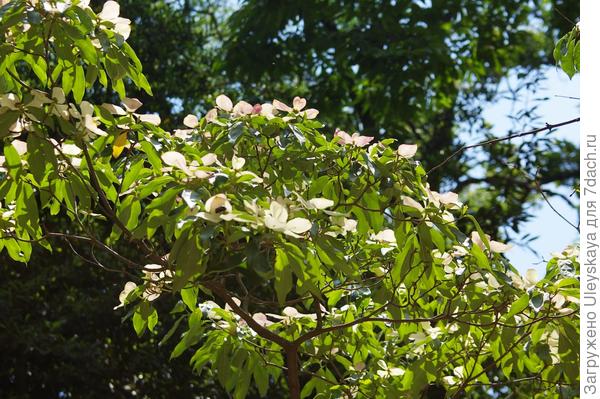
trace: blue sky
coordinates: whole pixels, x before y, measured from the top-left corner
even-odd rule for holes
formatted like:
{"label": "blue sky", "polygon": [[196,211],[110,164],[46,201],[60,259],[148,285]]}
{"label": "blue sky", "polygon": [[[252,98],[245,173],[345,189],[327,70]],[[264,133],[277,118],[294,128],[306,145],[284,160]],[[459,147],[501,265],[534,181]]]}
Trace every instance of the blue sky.
{"label": "blue sky", "polygon": [[[550,259],[550,252],[558,252],[568,245],[577,241],[579,237],[577,231],[563,220],[545,202],[540,202],[539,206],[534,212],[536,216],[533,220],[523,225],[521,236],[527,234],[540,237],[529,245],[537,251],[538,255],[525,248],[513,247],[506,255],[517,268],[523,272],[530,268],[536,268],[540,276],[544,276],[545,266],[544,259]],[[554,67],[549,67],[544,72],[545,79],[537,93],[533,95],[523,97],[521,104],[528,102],[531,106],[533,98],[547,97],[548,99],[539,103],[537,113],[540,117],[534,126],[541,126],[545,123],[556,123],[566,121],[579,116],[579,101],[574,99],[566,98],[559,96],[579,97],[579,78],[578,74],[571,80],[560,70]],[[499,136],[506,135],[513,127],[512,121],[509,117],[514,110],[518,110],[519,106],[512,108],[512,102],[508,100],[503,100],[486,108],[483,116],[494,125],[493,132]],[[578,212],[570,207],[562,200],[558,198],[551,198],[550,201],[554,208],[573,223],[577,224]],[[563,127],[552,133],[553,137],[565,138],[579,144],[579,124],[574,124]],[[569,188],[564,188],[561,192],[569,195],[573,190]],[[508,79],[503,85],[514,83],[512,79]],[[536,171],[527,171],[533,174]]]}

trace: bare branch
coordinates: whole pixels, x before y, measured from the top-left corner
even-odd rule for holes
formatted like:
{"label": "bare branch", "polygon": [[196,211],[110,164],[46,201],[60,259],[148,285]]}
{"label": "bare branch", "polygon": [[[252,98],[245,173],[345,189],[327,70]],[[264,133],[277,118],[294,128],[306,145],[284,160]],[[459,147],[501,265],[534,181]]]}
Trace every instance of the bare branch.
{"label": "bare branch", "polygon": [[580,117],[567,121],[555,124],[546,124],[546,126],[528,131],[519,133],[512,134],[502,137],[486,140],[475,144],[463,146],[450,155],[450,156],[440,163],[432,168],[427,172],[428,175],[435,170],[439,168],[449,162],[450,160],[459,155],[466,150],[487,145],[493,144],[504,141],[535,134],[548,130],[551,130],[563,126],[575,123],[580,121]]}

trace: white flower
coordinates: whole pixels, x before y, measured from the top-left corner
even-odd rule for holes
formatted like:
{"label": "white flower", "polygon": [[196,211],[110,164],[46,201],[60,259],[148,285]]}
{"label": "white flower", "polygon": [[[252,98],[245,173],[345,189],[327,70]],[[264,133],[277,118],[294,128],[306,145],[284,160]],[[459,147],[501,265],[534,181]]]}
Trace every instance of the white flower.
{"label": "white flower", "polygon": [[524,278],[515,273],[511,271],[508,271],[508,275],[511,279],[514,286],[520,289],[529,290],[537,284],[538,278],[536,269],[531,268],[526,271]]}
{"label": "white flower", "polygon": [[105,136],[108,134],[99,128],[98,127],[97,122],[98,118],[93,116],[94,112],[94,107],[90,103],[86,101],[82,101],[80,105],[80,111],[81,122],[80,127],[82,127],[89,133],[85,136],[88,138],[91,134],[101,136]]}
{"label": "white flower", "polygon": [[192,128],[192,129],[198,126],[199,122],[198,118],[194,115],[190,114],[184,118],[183,123],[186,127]]}
{"label": "white flower", "polygon": [[342,228],[342,234],[345,235],[350,232],[355,232],[357,228],[357,221],[353,219],[349,219],[343,216],[332,216],[331,219],[334,224]]}
{"label": "white flower", "polygon": [[405,370],[401,368],[395,367],[389,367],[385,361],[381,360],[380,359],[377,363],[380,368],[381,369],[377,371],[378,376],[382,378],[387,378],[385,379],[392,377],[401,376],[405,374]]}
{"label": "white flower", "polygon": [[125,285],[123,289],[119,295],[119,300],[120,304],[113,309],[117,309],[121,307],[122,307],[126,304],[126,300],[130,293],[136,289],[138,285],[133,282],[129,281]]}
{"label": "white flower", "polygon": [[139,109],[143,104],[141,101],[136,98],[129,98],[125,97],[122,101],[122,103],[127,111],[128,112],[132,113]]}
{"label": "white flower", "polygon": [[203,316],[204,316],[212,320],[217,320],[221,319],[221,317],[218,313],[213,310],[216,309],[221,309],[219,305],[213,301],[209,300],[208,301],[202,302],[198,304],[198,307],[203,314]]}
{"label": "white flower", "polygon": [[46,12],[55,14],[58,13],[63,13],[71,6],[71,2],[69,1],[56,1],[52,2],[48,1],[44,1],[43,3],[43,7]]}
{"label": "white flower", "polygon": [[292,112],[293,110],[292,108],[287,105],[276,99],[274,99],[272,103],[274,108],[280,111],[287,112]]}
{"label": "white flower", "polygon": [[417,149],[417,145],[404,144],[400,144],[397,150],[398,157],[399,156],[402,158],[408,159],[413,157],[416,153]]}
{"label": "white flower", "polygon": [[454,376],[447,376],[443,377],[444,382],[450,386],[455,385],[466,377],[464,366],[457,366],[453,371]]}
{"label": "white flower", "polygon": [[374,235],[371,235],[371,240],[382,243],[385,243],[390,244],[395,246],[396,244],[396,238],[393,230],[389,229],[386,229]]}
{"label": "white flower", "polygon": [[202,164],[205,166],[210,166],[217,162],[218,161],[217,156],[216,154],[212,153],[208,153],[201,158]]}
{"label": "white flower", "polygon": [[265,212],[264,222],[266,227],[273,230],[284,233],[284,234],[299,238],[301,234],[305,233],[312,227],[312,223],[308,220],[304,218],[295,218],[288,221],[288,211],[286,206],[274,200],[270,205],[270,209]]}
{"label": "white flower", "polygon": [[458,194],[453,192],[439,193],[435,191],[431,190],[427,187],[426,189],[428,196],[429,200],[436,206],[440,206],[440,204],[447,205],[445,206],[456,208],[460,208],[463,204],[459,200]]}
{"label": "white flower", "polygon": [[119,106],[112,104],[106,103],[104,103],[100,106],[110,112],[113,115],[118,115],[120,116],[127,115],[127,113],[124,109]]}
{"label": "white flower", "polygon": [[267,315],[271,317],[282,321],[283,324],[288,325],[292,324],[296,319],[300,319],[305,318],[313,320],[313,321],[317,319],[316,314],[305,314],[301,313],[296,309],[292,307],[285,307],[282,312],[282,315],[268,313]]}
{"label": "white flower", "polygon": [[236,117],[248,115],[252,114],[253,110],[253,106],[245,101],[239,101],[233,108],[233,116]]}
{"label": "white flower", "polygon": [[559,332],[556,328],[548,334],[547,332],[542,335],[542,339],[545,338],[549,347],[550,355],[552,364],[560,364],[559,345]]}
{"label": "white flower", "polygon": [[29,93],[31,93],[33,97],[31,101],[27,103],[27,107],[40,108],[45,104],[53,103],[52,102],[52,100],[50,100],[45,92],[38,90],[33,90]]}
{"label": "white flower", "polygon": [[174,151],[169,151],[162,154],[161,158],[166,165],[173,166],[178,168],[190,175],[191,173],[187,165],[184,155],[178,152]]}
{"label": "white flower", "polygon": [[23,141],[19,140],[13,140],[11,144],[13,144],[12,145],[20,156],[27,153],[27,143]]}
{"label": "white flower", "polygon": [[552,297],[551,301],[555,308],[559,310],[560,309],[562,308],[566,301],[566,297],[559,293],[557,293]]}
{"label": "white flower", "polygon": [[296,96],[293,100],[293,109],[298,112],[305,108],[307,102],[305,98],[303,98]]}
{"label": "white flower", "polygon": [[61,152],[66,155],[75,156],[79,155],[82,151],[77,145],[73,144],[62,144],[61,147]]}
{"label": "white flower", "polygon": [[[485,236],[490,245],[491,252],[502,253],[507,251],[511,249],[513,245],[508,245],[503,243],[491,240],[489,235],[486,234]],[[482,249],[486,249],[485,245],[478,232],[473,231],[471,235],[471,240]]]}
{"label": "white flower", "polygon": [[313,209],[322,210],[330,207],[334,205],[334,201],[324,198],[313,198],[308,201],[307,206],[308,209]]}
{"label": "white flower", "polygon": [[334,137],[339,137],[339,143],[344,145],[348,145],[348,144],[359,147],[363,147],[369,144],[374,138],[370,136],[362,136],[356,132],[351,136],[347,133],[341,130],[337,129],[334,134]]}
{"label": "white flower", "polygon": [[319,113],[319,112],[317,109],[311,108],[299,113],[305,118],[311,120],[311,119],[315,119]]}
{"label": "white flower", "polygon": [[241,157],[233,156],[232,159],[231,164],[232,162],[232,168],[237,171],[241,170],[245,164],[245,159]]}
{"label": "white flower", "polygon": [[156,126],[159,126],[161,122],[161,119],[159,115],[155,114],[133,114],[138,117],[141,122],[149,123]]}
{"label": "white flower", "polygon": [[401,196],[402,202],[403,205],[409,207],[417,209],[419,211],[423,211],[424,209],[422,205],[418,202],[412,198],[407,196]]}
{"label": "white flower", "polygon": [[268,119],[270,119],[274,118],[277,111],[273,105],[269,103],[265,103],[261,105],[261,107],[260,114]]}
{"label": "white flower", "polygon": [[252,315],[252,318],[260,325],[264,327],[267,327],[273,324],[273,322],[269,320],[265,314],[260,312]]}
{"label": "white flower", "polygon": [[217,194],[208,199],[205,204],[205,212],[201,212],[197,215],[206,220],[216,223],[220,222],[222,220],[233,220],[232,210],[232,206],[225,194]]}
{"label": "white flower", "polygon": [[381,231],[376,234],[372,234],[370,238],[370,242],[368,239],[367,243],[371,243],[375,242],[386,245],[381,249],[382,256],[384,255],[392,250],[397,247],[396,239],[393,230],[389,229],[384,229],[386,230]]}
{"label": "white flower", "polygon": [[424,329],[425,333],[433,339],[435,339],[443,333],[441,328],[437,327],[431,327],[431,323],[429,322],[422,322],[418,324]]}
{"label": "white flower", "polygon": [[159,298],[165,286],[171,282],[174,274],[171,270],[165,269],[164,266],[157,264],[146,264],[144,267],[145,280],[146,280],[145,288],[142,294],[142,298],[148,301],[153,301]]}
{"label": "white flower", "polygon": [[222,94],[218,96],[217,95],[216,102],[217,107],[224,111],[229,112],[231,112],[233,108],[233,104],[230,98],[225,95]]}
{"label": "white flower", "polygon": [[120,11],[120,7],[118,3],[114,1],[110,0],[104,3],[102,11],[98,15],[101,21],[105,21],[111,23],[113,26],[113,31],[123,37],[124,40],[127,40],[131,32],[130,21],[129,19],[119,17]]}
{"label": "white flower", "polygon": [[420,332],[413,333],[409,335],[409,340],[414,341],[415,344],[418,345],[422,344],[426,342],[428,338],[428,336],[426,333],[422,332],[418,331]]}

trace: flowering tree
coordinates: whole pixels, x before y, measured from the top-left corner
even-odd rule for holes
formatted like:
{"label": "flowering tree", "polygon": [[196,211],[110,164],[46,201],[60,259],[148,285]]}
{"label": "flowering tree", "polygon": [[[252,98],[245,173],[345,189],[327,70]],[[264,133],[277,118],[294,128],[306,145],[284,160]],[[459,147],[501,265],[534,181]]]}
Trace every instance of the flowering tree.
{"label": "flowering tree", "polygon": [[[285,377],[291,397],[418,397],[434,387],[452,398],[507,385],[527,384],[525,396],[565,397],[577,395],[579,265],[574,247],[551,259],[542,280],[531,270],[522,277],[502,255],[509,247],[486,236],[455,193],[438,193],[428,188],[426,171],[415,160],[417,146],[337,131],[333,134],[316,120],[318,113],[297,96],[290,105],[280,101],[253,105],[218,95],[215,108],[201,118],[188,114],[177,131],[163,131],[158,115],[140,112],[141,101],[126,97],[125,81],[151,92],[139,62],[127,42],[130,21],[120,17],[118,3],[109,0],[98,15],[85,2],[17,1],[1,7],[0,132],[3,141],[0,176],[0,246],[16,261],[27,262],[34,244],[52,251],[52,240],[59,238],[89,246],[88,262],[131,274],[118,300],[129,311],[136,333],[153,332],[159,320],[156,302],[180,297],[172,311],[181,316],[161,341],[178,338],[172,357],[191,351],[190,365],[199,372],[212,369],[223,386],[237,398],[244,398],[251,383],[265,396],[272,381]],[[84,100],[87,91],[115,90],[122,104],[92,104]],[[68,217],[70,224],[58,232],[46,227],[57,217]],[[477,228],[470,235],[458,230],[457,221],[468,218]],[[110,266],[100,261],[99,251],[112,258]]]}

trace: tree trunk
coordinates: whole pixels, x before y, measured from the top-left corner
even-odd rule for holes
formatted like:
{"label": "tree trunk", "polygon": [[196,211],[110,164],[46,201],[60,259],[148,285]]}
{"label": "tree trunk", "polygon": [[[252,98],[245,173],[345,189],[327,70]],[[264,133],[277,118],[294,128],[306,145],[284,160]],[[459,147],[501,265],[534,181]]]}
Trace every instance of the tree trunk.
{"label": "tree trunk", "polygon": [[285,348],[287,364],[287,381],[291,399],[300,399],[300,393],[301,391],[299,375],[299,364],[298,347]]}

